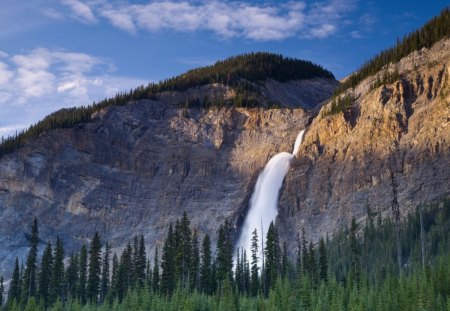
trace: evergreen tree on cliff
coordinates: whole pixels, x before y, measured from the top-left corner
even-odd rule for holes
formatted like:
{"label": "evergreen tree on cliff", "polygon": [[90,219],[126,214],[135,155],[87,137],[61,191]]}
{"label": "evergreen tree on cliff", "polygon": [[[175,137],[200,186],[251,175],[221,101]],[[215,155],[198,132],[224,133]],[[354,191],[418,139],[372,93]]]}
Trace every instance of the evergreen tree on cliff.
{"label": "evergreen tree on cliff", "polygon": [[25,271],[24,271],[22,288],[21,293],[21,300],[24,306],[30,298],[35,296],[36,292],[37,282],[36,276],[37,270],[37,255],[39,238],[38,235],[38,223],[35,217],[31,228],[30,247],[26,263]]}
{"label": "evergreen tree on cliff", "polygon": [[101,264],[101,243],[99,233],[95,232],[93,239],[91,243],[89,254],[89,273],[87,285],[87,297],[91,302],[95,303],[97,302],[100,286]]}
{"label": "evergreen tree on cliff", "polygon": [[59,298],[64,299],[64,288],[65,290],[64,281],[64,247],[62,242],[59,236],[57,236],[56,247],[55,247],[53,264],[52,267],[52,274],[50,287],[49,294],[50,294],[49,305],[52,305]]}
{"label": "evergreen tree on cliff", "polygon": [[278,240],[278,235],[275,227],[272,221],[268,229],[266,238],[265,257],[265,274],[266,294],[268,294],[268,290],[275,285],[279,270],[280,256]]}
{"label": "evergreen tree on cliff", "polygon": [[86,292],[87,270],[87,249],[85,244],[84,243],[81,249],[79,263],[79,274],[78,293],[78,297],[80,301],[84,304],[86,301]]}
{"label": "evergreen tree on cliff", "polygon": [[175,239],[173,230],[172,225],[170,225],[168,235],[164,244],[163,249],[161,264],[162,271],[161,280],[161,284],[160,289],[162,294],[172,294],[174,290],[176,285],[175,262],[175,256],[176,252],[175,245]]}
{"label": "evergreen tree on cliff", "polygon": [[258,235],[256,227],[252,234],[251,255],[251,275],[250,279],[251,285],[251,293],[254,297],[258,294],[259,288],[259,274],[258,259],[259,261],[258,254]]}
{"label": "evergreen tree on cliff", "polygon": [[12,276],[8,293],[8,304],[10,304],[14,303],[14,301],[18,303],[21,296],[21,280],[19,264],[18,257],[16,257],[15,266]]}
{"label": "evergreen tree on cliff", "polygon": [[227,277],[231,282],[233,273],[232,272],[233,267],[232,252],[231,232],[231,228],[227,219],[224,224],[220,226],[218,233],[217,248],[217,278],[218,284],[222,284]]}
{"label": "evergreen tree on cliff", "polygon": [[155,251],[154,261],[152,275],[152,288],[154,293],[159,293],[160,279],[159,266],[158,247],[159,246],[156,246]]}
{"label": "evergreen tree on cliff", "polygon": [[111,248],[109,243],[107,242],[105,247],[105,251],[103,259],[102,270],[101,284],[100,293],[100,302],[102,303],[107,295],[108,293],[109,288],[110,284],[110,275],[109,271],[110,263],[110,258]]}
{"label": "evergreen tree on cliff", "polygon": [[211,242],[208,234],[206,234],[203,239],[202,246],[202,256],[201,261],[200,278],[201,288],[204,293],[210,294],[213,292],[212,283],[213,285],[211,266]]}
{"label": "evergreen tree on cliff", "polygon": [[52,247],[50,242],[48,242],[46,249],[45,249],[41,260],[41,264],[39,276],[38,296],[43,302],[45,307],[49,307],[49,293],[52,275],[53,256],[52,251]]}

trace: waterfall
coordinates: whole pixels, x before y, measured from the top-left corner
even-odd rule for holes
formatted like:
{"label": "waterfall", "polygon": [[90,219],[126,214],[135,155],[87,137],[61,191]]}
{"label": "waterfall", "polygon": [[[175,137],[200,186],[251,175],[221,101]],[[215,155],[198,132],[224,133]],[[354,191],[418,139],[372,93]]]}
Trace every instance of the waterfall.
{"label": "waterfall", "polygon": [[266,238],[267,231],[271,222],[274,221],[278,213],[278,209],[279,191],[282,185],[285,176],[289,170],[290,162],[297,153],[300,147],[303,137],[304,129],[298,135],[294,145],[293,153],[282,152],[272,157],[258,177],[250,202],[250,206],[241,230],[240,236],[236,245],[236,250],[243,248],[247,253],[247,258],[251,257],[251,244],[252,232],[257,228],[259,242],[258,249],[259,264],[261,265],[262,252],[261,245],[261,238]]}

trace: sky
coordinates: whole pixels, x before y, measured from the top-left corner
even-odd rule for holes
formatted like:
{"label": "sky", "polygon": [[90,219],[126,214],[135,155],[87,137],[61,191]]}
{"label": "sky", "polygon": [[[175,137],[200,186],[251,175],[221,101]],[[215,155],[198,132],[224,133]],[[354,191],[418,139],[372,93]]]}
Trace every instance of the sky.
{"label": "sky", "polygon": [[390,46],[399,38],[419,27],[450,4],[445,0],[420,1],[380,0],[376,1],[364,0],[283,1],[239,0],[234,1],[170,0],[34,0],[30,1],[0,0],[0,137],[7,137],[27,127],[60,108],[87,105],[119,92],[181,74],[189,69],[212,64],[216,61],[235,55],[255,51],[266,51],[312,61],[332,71],[338,80],[345,77],[381,50]]}

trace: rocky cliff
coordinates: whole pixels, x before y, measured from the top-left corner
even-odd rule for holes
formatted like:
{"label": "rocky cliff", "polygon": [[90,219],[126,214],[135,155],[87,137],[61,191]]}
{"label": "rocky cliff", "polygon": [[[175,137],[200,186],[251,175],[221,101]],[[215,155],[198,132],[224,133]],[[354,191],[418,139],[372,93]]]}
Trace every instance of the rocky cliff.
{"label": "rocky cliff", "polygon": [[[435,202],[450,194],[450,40],[437,43],[432,49],[423,49],[413,53],[399,62],[385,67],[381,72],[364,80],[351,92],[356,101],[348,110],[330,115],[331,103],[325,104],[306,132],[302,146],[285,180],[285,187],[280,201],[278,222],[282,237],[289,242],[292,250],[296,242],[291,238],[304,228],[309,238],[316,240],[320,236],[330,235],[340,226],[348,224],[352,217],[363,224],[369,210],[384,217],[392,217],[392,202],[398,202],[402,217],[420,204]],[[397,71],[400,77],[393,83],[378,86],[382,76]]]}
{"label": "rocky cliff", "polygon": [[99,231],[104,240],[110,240],[114,247],[120,248],[136,234],[144,234],[150,250],[161,244],[169,224],[187,212],[195,228],[202,233],[209,232],[214,238],[217,227],[227,218],[236,220],[245,209],[258,173],[270,157],[281,151],[290,151],[299,131],[305,127],[310,117],[301,107],[303,103],[314,106],[330,96],[337,82],[330,79],[283,83],[269,81],[268,98],[287,98],[298,93],[306,94],[296,102],[295,109],[286,108],[276,109],[212,108],[208,109],[180,108],[179,102],[189,98],[203,97],[234,96],[231,88],[218,84],[189,89],[183,92],[166,92],[158,96],[156,101],[143,100],[120,106],[106,108],[94,114],[92,122],[79,125],[74,128],[54,130],[43,134],[20,149],[0,159],[0,262],[3,268],[9,268],[17,255],[22,258],[26,255],[28,242],[25,235],[33,218],[38,217],[41,241],[54,240],[57,234],[62,236],[68,254],[92,237],[95,231]]}

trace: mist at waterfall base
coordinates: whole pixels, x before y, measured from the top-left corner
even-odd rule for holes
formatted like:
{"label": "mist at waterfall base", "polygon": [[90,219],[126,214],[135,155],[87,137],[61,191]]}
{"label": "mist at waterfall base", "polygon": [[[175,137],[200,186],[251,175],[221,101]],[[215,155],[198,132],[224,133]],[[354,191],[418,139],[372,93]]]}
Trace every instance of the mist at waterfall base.
{"label": "mist at waterfall base", "polygon": [[290,162],[297,153],[300,147],[303,137],[304,129],[298,135],[293,148],[293,153],[282,152],[271,158],[258,178],[250,202],[250,207],[247,214],[237,243],[235,249],[235,256],[238,249],[245,249],[248,260],[251,255],[251,246],[252,232],[256,229],[258,233],[258,255],[259,261],[258,265],[262,266],[262,257],[261,238],[263,237],[265,241],[270,222],[274,221],[278,213],[278,209],[279,191],[282,185],[284,178],[288,171],[290,166]]}

